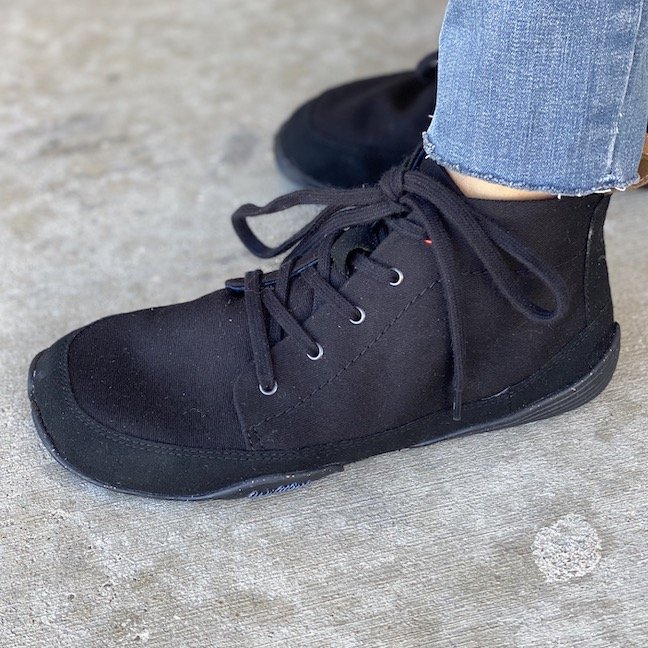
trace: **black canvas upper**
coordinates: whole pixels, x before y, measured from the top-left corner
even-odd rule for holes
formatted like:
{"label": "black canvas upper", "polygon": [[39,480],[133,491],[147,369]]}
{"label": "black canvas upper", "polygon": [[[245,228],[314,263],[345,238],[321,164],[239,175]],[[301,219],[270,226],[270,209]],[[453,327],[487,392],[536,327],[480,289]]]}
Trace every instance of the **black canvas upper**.
{"label": "black canvas upper", "polygon": [[[412,162],[386,175],[377,187],[348,191],[322,190],[303,191],[278,199],[264,208],[245,206],[234,215],[237,229],[249,247],[264,257],[274,253],[246,230],[247,219],[305,203],[330,204],[321,215],[283,247],[294,247],[278,271],[266,275],[255,271],[219,290],[192,302],[109,317],[72,333],[39,356],[34,368],[32,398],[47,435],[57,452],[84,474],[121,488],[168,495],[190,495],[251,477],[347,461],[424,441],[425,437],[519,407],[569,385],[588,372],[606,348],[613,324],[602,233],[608,196],[525,202],[480,201],[463,199],[443,170],[419,154]],[[417,421],[436,421],[419,430]]]}
{"label": "black canvas upper", "polygon": [[191,302],[109,317],[81,330],[68,348],[71,386],[78,403],[94,418],[114,430],[146,439],[194,447],[245,448],[235,409],[232,390],[219,387],[227,375],[239,372],[251,359],[250,341],[247,334],[244,301],[240,295],[224,291],[218,291]]}

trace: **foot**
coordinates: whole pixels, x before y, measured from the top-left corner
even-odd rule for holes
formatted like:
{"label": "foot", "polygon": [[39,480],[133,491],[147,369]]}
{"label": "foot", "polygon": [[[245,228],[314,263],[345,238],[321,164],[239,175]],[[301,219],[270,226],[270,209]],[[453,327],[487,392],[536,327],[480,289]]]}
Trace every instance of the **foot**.
{"label": "foot", "polygon": [[[291,491],[366,457],[470,433],[508,427],[566,412],[596,397],[612,377],[619,350],[619,330],[613,319],[603,240],[603,227],[609,196],[511,202],[466,199],[443,170],[420,154],[400,168],[390,171],[377,186],[351,190],[305,190],[279,198],[262,209],[246,204],[233,217],[237,232],[252,251],[266,258],[293,248],[276,272],[252,271],[218,291],[191,302],[109,317],[72,332],[36,357],[29,371],[29,390],[35,423],[43,442],[61,464],[93,482],[123,492],[177,499],[252,497]],[[246,219],[307,203],[329,205],[313,222],[278,248],[267,248],[249,229]]]}
{"label": "foot", "polygon": [[[360,80],[330,89],[302,105],[282,126],[275,139],[275,155],[279,169],[292,180],[302,186],[354,187],[376,183],[387,170],[398,164],[420,144],[422,132],[427,126],[436,104],[437,80],[437,52],[423,58],[415,70]],[[641,175],[644,184],[648,184],[648,160]]]}

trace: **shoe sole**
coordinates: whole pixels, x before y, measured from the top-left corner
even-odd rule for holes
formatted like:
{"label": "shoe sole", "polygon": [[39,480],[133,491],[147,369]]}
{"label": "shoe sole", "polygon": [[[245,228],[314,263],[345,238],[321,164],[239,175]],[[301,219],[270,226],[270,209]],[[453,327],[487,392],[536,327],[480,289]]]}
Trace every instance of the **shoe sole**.
{"label": "shoe sole", "polygon": [[[171,496],[121,488],[96,480],[82,473],[57,452],[52,439],[46,431],[38,405],[33,397],[33,376],[40,354],[30,364],[28,387],[33,420],[39,436],[46,448],[58,463],[71,472],[94,484],[116,492],[158,499],[192,501],[241,498],[254,500],[302,489],[315,481],[344,470],[344,463],[333,463],[314,470],[268,475],[252,478],[212,492],[188,496]],[[598,362],[587,374],[567,388],[561,390],[505,417],[475,425],[471,425],[414,445],[410,448],[424,447],[438,442],[463,436],[513,427],[559,415],[575,409],[592,400],[602,392],[609,383],[615,371],[620,351],[620,327],[615,324],[610,346]]]}

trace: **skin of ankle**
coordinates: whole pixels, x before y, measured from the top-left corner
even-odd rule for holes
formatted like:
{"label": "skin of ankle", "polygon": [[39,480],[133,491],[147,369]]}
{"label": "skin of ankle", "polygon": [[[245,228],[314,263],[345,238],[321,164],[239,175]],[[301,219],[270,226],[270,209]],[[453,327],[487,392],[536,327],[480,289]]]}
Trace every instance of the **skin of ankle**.
{"label": "skin of ankle", "polygon": [[519,200],[540,200],[554,198],[552,194],[541,192],[516,189],[493,183],[477,178],[465,175],[451,169],[446,169],[448,174],[466,197],[479,199],[492,200],[512,201]]}

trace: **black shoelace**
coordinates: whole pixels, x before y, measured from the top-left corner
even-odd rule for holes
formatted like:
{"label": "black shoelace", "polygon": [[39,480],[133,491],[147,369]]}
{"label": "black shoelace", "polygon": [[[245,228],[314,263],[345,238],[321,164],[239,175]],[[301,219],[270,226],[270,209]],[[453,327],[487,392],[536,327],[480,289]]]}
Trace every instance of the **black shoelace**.
{"label": "black shoelace", "polygon": [[[308,358],[316,360],[322,357],[324,350],[306,331],[287,306],[294,278],[300,275],[312,289],[315,296],[329,303],[353,324],[361,324],[367,314],[348,300],[335,286],[332,247],[338,235],[350,227],[382,222],[389,231],[396,231],[406,236],[430,241],[429,250],[438,270],[446,307],[453,368],[453,418],[460,421],[465,371],[465,347],[458,281],[459,274],[447,225],[451,224],[478,258],[499,291],[516,310],[532,321],[547,322],[556,320],[564,314],[568,300],[567,289],[561,277],[518,240],[491,219],[473,209],[463,198],[439,181],[421,172],[404,166],[395,168],[384,175],[378,185],[353,189],[305,189],[282,196],[261,207],[250,204],[242,206],[232,216],[233,227],[244,244],[252,253],[262,258],[271,258],[292,249],[277,271],[264,275],[259,270],[247,273],[243,282],[250,335],[259,388],[266,395],[275,394],[277,387],[270,347],[281,329],[303,346]],[[268,247],[250,230],[247,219],[290,209],[299,205],[326,205],[310,223],[276,247]],[[510,256],[546,287],[554,299],[554,309],[547,310],[530,301],[523,292],[515,272],[504,259],[501,251]],[[365,273],[379,281],[396,285],[404,279],[399,269],[386,267],[366,255],[358,255],[352,271]],[[266,325],[266,314],[271,326]]]}

